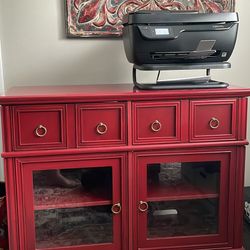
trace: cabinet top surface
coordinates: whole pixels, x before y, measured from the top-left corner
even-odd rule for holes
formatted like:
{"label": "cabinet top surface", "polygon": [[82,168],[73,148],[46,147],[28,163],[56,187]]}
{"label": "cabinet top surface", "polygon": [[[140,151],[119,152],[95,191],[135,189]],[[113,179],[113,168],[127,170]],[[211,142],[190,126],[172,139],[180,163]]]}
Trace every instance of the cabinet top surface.
{"label": "cabinet top surface", "polygon": [[237,97],[235,96],[242,97],[250,95],[250,88],[246,88],[232,87],[220,89],[198,89],[166,90],[139,90],[134,88],[133,84],[102,84],[96,85],[77,85],[55,86],[29,86],[15,87],[11,88],[4,93],[0,95],[0,105],[34,103],[52,103],[96,101],[120,101],[150,99],[157,99],[196,98],[210,98]]}

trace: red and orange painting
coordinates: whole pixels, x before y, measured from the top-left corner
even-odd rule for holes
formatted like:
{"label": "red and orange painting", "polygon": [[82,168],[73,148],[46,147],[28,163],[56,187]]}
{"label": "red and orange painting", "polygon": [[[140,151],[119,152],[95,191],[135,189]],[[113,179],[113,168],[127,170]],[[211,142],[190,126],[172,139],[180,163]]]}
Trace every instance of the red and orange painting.
{"label": "red and orange painting", "polygon": [[202,13],[217,12],[227,12],[234,11],[235,4],[233,0],[66,0],[67,14],[67,32],[69,37],[110,37],[115,36],[119,37],[122,33],[122,17],[128,13],[140,10],[171,10],[178,11],[195,10]]}

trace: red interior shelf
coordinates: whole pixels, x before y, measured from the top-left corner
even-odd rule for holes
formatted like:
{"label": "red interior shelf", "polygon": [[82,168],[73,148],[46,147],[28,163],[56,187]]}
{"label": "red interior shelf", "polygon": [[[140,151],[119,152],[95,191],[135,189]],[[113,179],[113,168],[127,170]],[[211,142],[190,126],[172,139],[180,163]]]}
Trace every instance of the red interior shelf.
{"label": "red interior shelf", "polygon": [[110,190],[100,189],[91,190],[91,192],[85,190],[80,186],[73,189],[53,187],[49,188],[36,188],[34,196],[34,209],[37,210],[53,209],[62,208],[71,208],[87,206],[91,206],[108,205],[112,204],[112,194],[108,191]]}
{"label": "red interior shelf", "polygon": [[201,199],[218,198],[219,194],[211,188],[205,187],[198,187],[185,183],[180,183],[182,184],[174,185],[160,185],[154,184],[149,186],[148,189],[148,201],[168,201],[180,200],[197,199]]}

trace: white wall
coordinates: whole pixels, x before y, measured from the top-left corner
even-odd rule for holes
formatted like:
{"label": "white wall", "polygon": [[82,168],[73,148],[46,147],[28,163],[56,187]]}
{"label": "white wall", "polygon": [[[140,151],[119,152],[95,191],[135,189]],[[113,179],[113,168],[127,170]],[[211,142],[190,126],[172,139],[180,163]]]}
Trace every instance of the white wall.
{"label": "white wall", "polygon": [[[238,11],[240,15],[240,26],[237,44],[231,61],[232,63],[232,69],[229,74],[225,76],[228,80],[232,82],[233,84],[245,87],[250,87],[250,80],[249,76],[250,68],[250,51],[249,46],[250,42],[249,19],[250,1],[246,0],[236,0],[236,11]],[[250,146],[248,146],[246,153],[246,167],[245,184],[250,187]],[[250,101],[249,99],[248,112],[248,140],[250,140]]]}
{"label": "white wall", "polygon": [[123,53],[123,46],[120,39],[65,39],[65,26],[64,1],[60,0],[24,0],[20,1],[12,0],[2,1],[3,10],[2,14],[4,18],[3,43],[3,51],[6,87],[17,85],[60,84],[107,83],[113,82],[118,83],[130,81],[130,65],[127,63]]}
{"label": "white wall", "polygon": [[[0,37],[0,94],[4,92],[4,85],[3,76],[2,63],[1,46],[1,35]],[[0,181],[3,181],[4,180],[3,165],[3,161],[1,157],[0,160]],[[2,146],[1,142],[2,138],[1,133],[0,134],[0,152],[2,152]],[[0,118],[0,132],[1,130],[1,116]]]}
{"label": "white wall", "polygon": [[[2,39],[2,47],[4,74],[5,86],[8,88],[12,86],[52,84],[81,84],[104,83],[118,83],[131,82],[131,66],[126,60],[121,39],[67,39],[65,36],[65,26],[64,1],[60,0],[24,0],[20,1],[12,0],[0,1],[0,10],[3,22]],[[250,51],[248,47],[250,43],[249,20],[250,1],[246,0],[236,0],[236,8],[240,15],[240,29],[237,44],[233,55],[231,59],[232,69],[223,71],[219,70],[211,72],[215,79],[226,81],[237,86],[250,87],[249,72],[249,67]],[[246,184],[250,186],[250,146],[247,150],[246,179]]]}
{"label": "white wall", "polygon": [[[2,61],[1,44],[1,36],[2,28],[1,11],[1,0],[0,1],[0,94],[4,92],[4,82],[3,78]],[[3,165],[3,161],[1,157],[0,160],[0,181],[3,181],[4,180]],[[2,144],[0,143],[0,152],[2,152]],[[1,117],[0,119],[0,130],[1,132]],[[2,137],[0,132],[0,141],[2,140]]]}

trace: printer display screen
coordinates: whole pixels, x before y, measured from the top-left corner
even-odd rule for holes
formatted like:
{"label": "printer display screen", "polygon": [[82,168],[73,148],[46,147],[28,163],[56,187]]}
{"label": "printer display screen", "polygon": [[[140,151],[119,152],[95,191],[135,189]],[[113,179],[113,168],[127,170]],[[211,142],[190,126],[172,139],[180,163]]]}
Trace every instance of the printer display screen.
{"label": "printer display screen", "polygon": [[167,28],[155,28],[155,34],[158,35],[169,35],[169,29]]}

